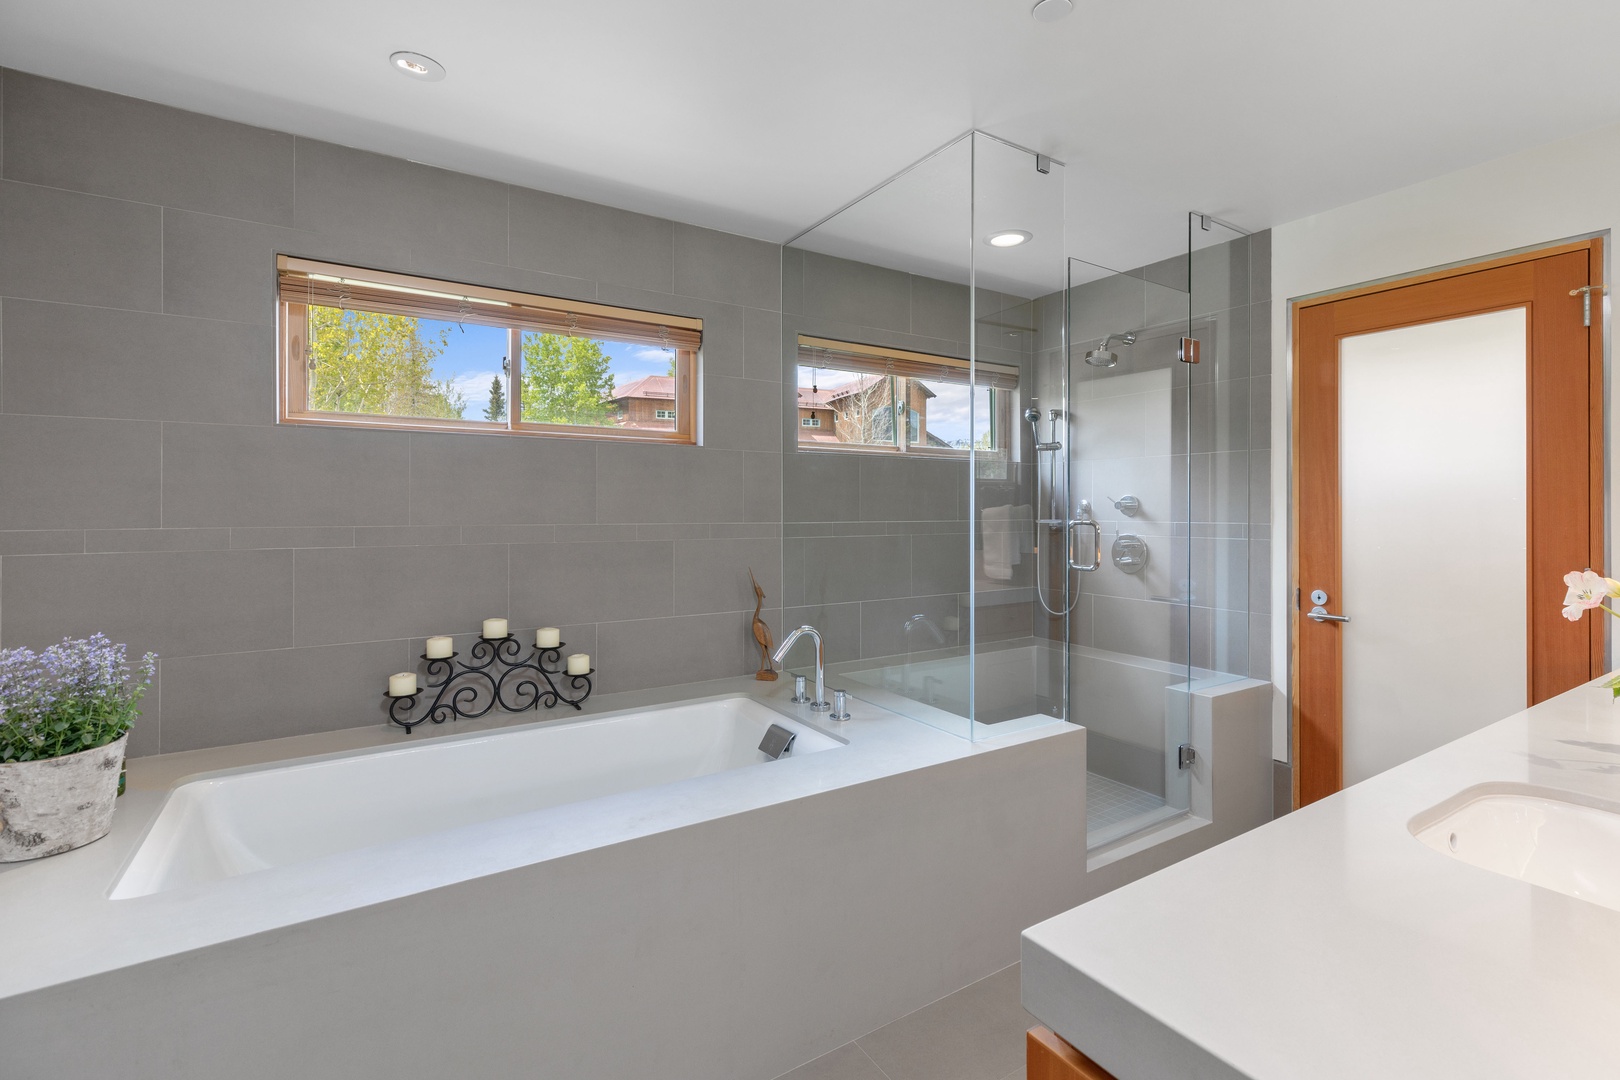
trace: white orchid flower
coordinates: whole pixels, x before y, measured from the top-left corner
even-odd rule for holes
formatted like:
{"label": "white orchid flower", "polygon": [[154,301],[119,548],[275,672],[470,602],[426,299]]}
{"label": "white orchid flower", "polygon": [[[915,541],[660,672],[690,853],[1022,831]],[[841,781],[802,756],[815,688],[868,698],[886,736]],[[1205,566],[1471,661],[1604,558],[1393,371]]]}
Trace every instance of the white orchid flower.
{"label": "white orchid flower", "polygon": [[1578,621],[1586,611],[1602,606],[1605,600],[1612,596],[1620,596],[1620,583],[1589,570],[1566,573],[1564,580],[1568,589],[1564,602],[1563,614],[1565,618],[1573,622]]}

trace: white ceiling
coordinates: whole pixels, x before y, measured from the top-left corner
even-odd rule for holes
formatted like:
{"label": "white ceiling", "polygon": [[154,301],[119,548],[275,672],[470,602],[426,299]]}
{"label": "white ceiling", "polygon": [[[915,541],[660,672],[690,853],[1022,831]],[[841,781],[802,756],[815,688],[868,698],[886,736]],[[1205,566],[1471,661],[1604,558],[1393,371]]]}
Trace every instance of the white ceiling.
{"label": "white ceiling", "polygon": [[[0,0],[0,64],[209,113],[766,239],[784,240],[965,129],[976,127],[1067,161],[1069,252],[1108,266],[1131,266],[1172,253],[1185,241],[1185,210],[1202,209],[1251,228],[1262,228],[1620,119],[1620,81],[1611,73],[1620,7],[1614,0],[1365,0],[1334,4],[1279,0],[1077,0],[1075,14],[1053,25],[1033,22],[1029,0],[292,0],[254,4],[216,0]],[[385,57],[399,48],[426,52],[449,70],[441,83],[416,83],[390,68]]]}

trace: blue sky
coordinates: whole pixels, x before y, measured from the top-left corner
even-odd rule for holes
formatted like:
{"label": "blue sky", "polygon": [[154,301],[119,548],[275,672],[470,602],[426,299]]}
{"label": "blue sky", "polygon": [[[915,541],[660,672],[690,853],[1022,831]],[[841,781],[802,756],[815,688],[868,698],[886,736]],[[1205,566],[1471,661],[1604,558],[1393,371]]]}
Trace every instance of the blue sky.
{"label": "blue sky", "polygon": [[[435,360],[434,369],[437,378],[450,380],[466,399],[465,418],[481,420],[488,402],[491,380],[501,373],[503,359],[508,351],[508,335],[505,328],[469,323],[460,324],[423,319],[420,325],[423,339],[436,345],[444,331],[445,349]],[[612,358],[611,369],[618,387],[647,375],[666,374],[672,352],[655,347],[623,342],[603,341],[604,352]]]}

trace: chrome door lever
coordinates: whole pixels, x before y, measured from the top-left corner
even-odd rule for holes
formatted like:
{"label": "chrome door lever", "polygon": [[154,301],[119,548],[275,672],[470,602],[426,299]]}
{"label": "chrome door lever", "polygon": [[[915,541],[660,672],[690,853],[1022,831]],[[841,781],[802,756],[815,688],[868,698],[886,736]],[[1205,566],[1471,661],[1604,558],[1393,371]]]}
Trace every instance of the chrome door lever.
{"label": "chrome door lever", "polygon": [[1351,621],[1350,616],[1330,614],[1322,605],[1316,605],[1305,614],[1318,623],[1324,622],[1347,623]]}

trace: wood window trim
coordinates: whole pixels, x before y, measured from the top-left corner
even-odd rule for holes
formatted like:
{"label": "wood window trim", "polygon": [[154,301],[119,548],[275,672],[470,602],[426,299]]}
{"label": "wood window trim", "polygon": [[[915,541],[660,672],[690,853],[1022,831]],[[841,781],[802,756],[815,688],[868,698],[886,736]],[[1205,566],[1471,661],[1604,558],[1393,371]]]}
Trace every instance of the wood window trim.
{"label": "wood window trim", "polygon": [[[278,422],[284,424],[578,439],[697,446],[699,425],[697,392],[703,325],[701,318],[646,311],[278,255],[277,339]],[[676,354],[675,429],[666,430],[524,422],[518,392],[522,370],[521,347],[508,348],[508,421],[461,420],[315,411],[308,407],[305,350],[308,305],[289,291],[290,276],[299,274],[368,282],[400,290],[398,303],[378,306],[428,319],[453,320],[457,313],[442,306],[458,297],[490,302],[491,308],[462,308],[468,321],[505,326],[515,338],[526,332],[561,332],[565,328],[555,324],[558,314],[584,328],[641,327],[640,339],[662,342]],[[414,290],[427,293],[420,311],[412,312]],[[356,310],[376,310],[356,303]]]}
{"label": "wood window trim", "polygon": [[[1306,714],[1302,667],[1338,671],[1337,684],[1342,687],[1342,656],[1307,653],[1301,638],[1303,610],[1296,601],[1302,582],[1302,529],[1326,536],[1334,552],[1338,550],[1338,520],[1308,519],[1301,503],[1321,501],[1302,498],[1300,455],[1337,454],[1337,413],[1307,415],[1302,396],[1311,354],[1337,356],[1337,341],[1342,337],[1533,304],[1525,299],[1540,265],[1549,268],[1562,256],[1583,254],[1586,282],[1601,297],[1604,243],[1601,236],[1508,254],[1482,261],[1295,301],[1291,310],[1292,404],[1289,566],[1290,710],[1293,804],[1298,807],[1337,790],[1342,786],[1343,716],[1342,701],[1334,709],[1315,701]],[[1537,549],[1537,515],[1547,513],[1558,492],[1532,490],[1526,513],[1529,515],[1527,706],[1557,692],[1562,683],[1580,672],[1554,671],[1554,666],[1568,666],[1565,650],[1555,648],[1552,630],[1586,635],[1586,679],[1604,672],[1607,619],[1587,619],[1570,626],[1548,605],[1547,596],[1563,593],[1561,580],[1549,584],[1544,578],[1564,563]],[[1578,329],[1585,329],[1586,424],[1578,429],[1586,441],[1587,534],[1582,539],[1582,563],[1602,573],[1605,558],[1604,507],[1605,506],[1603,304],[1592,303],[1590,327],[1579,328],[1580,297],[1565,297],[1567,281],[1552,290],[1558,303],[1574,305]],[[1566,430],[1552,394],[1538,393],[1534,376],[1527,386],[1528,480],[1536,477],[1540,433]],[[1452,310],[1436,314],[1439,305],[1425,297],[1450,285],[1466,286],[1470,292]],[[1387,311],[1371,306],[1383,294],[1414,290],[1391,298]],[[1538,335],[1553,333],[1531,325],[1530,361],[1533,363]],[[1330,578],[1324,587],[1332,594],[1338,583]],[[1505,273],[1523,280],[1499,282]],[[1467,284],[1460,279],[1484,275]]]}

